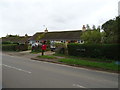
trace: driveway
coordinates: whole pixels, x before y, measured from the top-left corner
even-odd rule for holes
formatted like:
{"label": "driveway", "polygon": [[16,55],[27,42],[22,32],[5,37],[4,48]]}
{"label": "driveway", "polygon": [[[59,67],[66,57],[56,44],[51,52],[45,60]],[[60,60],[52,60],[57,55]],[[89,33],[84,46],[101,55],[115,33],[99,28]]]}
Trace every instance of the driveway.
{"label": "driveway", "polygon": [[[29,53],[32,51],[30,50],[26,51],[16,52],[7,51],[4,51],[1,53],[6,54],[13,56],[21,56],[27,58],[33,58],[39,55],[41,55],[41,53],[36,53],[38,54]],[[55,53],[56,52],[47,51],[43,54],[46,55],[51,55]]]}

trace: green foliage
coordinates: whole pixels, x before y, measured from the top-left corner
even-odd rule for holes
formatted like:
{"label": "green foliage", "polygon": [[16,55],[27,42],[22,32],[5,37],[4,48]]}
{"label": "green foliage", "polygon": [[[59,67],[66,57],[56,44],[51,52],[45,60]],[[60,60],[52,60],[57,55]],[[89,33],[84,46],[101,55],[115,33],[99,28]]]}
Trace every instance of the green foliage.
{"label": "green foliage", "polygon": [[120,53],[119,49],[119,45],[117,44],[69,44],[68,47],[68,54],[74,56],[87,57],[96,58],[109,59],[120,60],[120,58],[119,53]]}
{"label": "green foliage", "polygon": [[48,40],[46,41],[47,47],[47,49],[50,48],[50,41]]}
{"label": "green foliage", "polygon": [[88,23],[86,26],[87,31],[88,30],[92,30],[91,29],[89,25]]}
{"label": "green foliage", "polygon": [[58,48],[65,48],[65,46],[66,48],[65,43],[55,43],[55,47]]}
{"label": "green foliage", "polygon": [[120,70],[120,68],[117,67],[119,66],[114,63],[116,62],[108,63],[98,62],[85,60],[75,59],[65,58],[59,59],[60,62],[63,62],[67,64],[74,65],[87,66],[91,67],[102,68],[103,69],[116,71]]}
{"label": "green foliage", "polygon": [[32,52],[37,52],[37,53],[42,51],[41,48],[41,46],[33,46],[32,49],[31,53]]}
{"label": "green foliage", "polygon": [[42,55],[44,56],[36,56],[39,58],[51,59],[56,59],[56,57],[54,56]]}
{"label": "green foliage", "polygon": [[2,50],[5,51],[16,51],[16,48],[17,44],[3,44],[2,46]]}
{"label": "green foliage", "polygon": [[114,19],[112,19],[106,22],[102,25],[102,29],[105,31],[106,35],[105,36],[104,43],[120,43],[120,36],[119,38],[120,32],[120,16],[119,16]]}
{"label": "green foliage", "polygon": [[3,41],[2,44],[17,44],[18,45],[20,43],[8,41]]}
{"label": "green foliage", "polygon": [[6,35],[6,37],[19,37],[19,35]]}
{"label": "green foliage", "polygon": [[55,51],[56,54],[67,54],[67,49],[65,43],[55,43],[56,50]]}
{"label": "green foliage", "polygon": [[16,46],[16,51],[24,51],[28,50],[28,45],[26,44],[20,44]]}
{"label": "green foliage", "polygon": [[2,42],[2,44],[13,44],[13,43],[9,41],[6,41]]}
{"label": "green foliage", "polygon": [[81,39],[84,40],[85,43],[95,43],[95,44],[97,43],[101,43],[101,33],[97,30],[90,30],[83,32],[81,36]]}
{"label": "green foliage", "polygon": [[96,26],[94,24],[92,27],[92,30],[96,30]]}
{"label": "green foliage", "polygon": [[18,44],[20,45],[16,44],[2,44],[2,50],[5,51],[23,51],[28,50],[28,46],[25,44]]}

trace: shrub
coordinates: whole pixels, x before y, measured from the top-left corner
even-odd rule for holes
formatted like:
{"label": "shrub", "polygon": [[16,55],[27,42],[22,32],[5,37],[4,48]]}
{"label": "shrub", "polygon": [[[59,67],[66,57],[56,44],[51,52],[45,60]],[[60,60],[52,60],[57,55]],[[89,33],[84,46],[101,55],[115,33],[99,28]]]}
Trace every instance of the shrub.
{"label": "shrub", "polygon": [[14,44],[12,42],[8,41],[3,41],[2,44]]}
{"label": "shrub", "polygon": [[2,46],[2,50],[5,51],[16,51],[16,48],[17,44],[3,44]]}
{"label": "shrub", "polygon": [[56,50],[54,51],[58,54],[67,54],[67,49],[65,43],[55,43]]}
{"label": "shrub", "polygon": [[20,44],[15,47],[17,51],[23,51],[28,50],[28,45],[26,44]]}
{"label": "shrub", "polygon": [[5,51],[23,51],[28,50],[28,46],[25,44],[18,44],[20,45],[16,44],[2,44],[2,50]]}
{"label": "shrub", "polygon": [[32,48],[32,52],[41,52],[42,50],[41,51],[41,46],[33,46]]}
{"label": "shrub", "polygon": [[68,54],[70,55],[84,57],[100,58],[105,59],[112,59],[119,60],[120,58],[119,53],[120,53],[119,49],[119,45],[117,44],[69,44],[68,47]]}

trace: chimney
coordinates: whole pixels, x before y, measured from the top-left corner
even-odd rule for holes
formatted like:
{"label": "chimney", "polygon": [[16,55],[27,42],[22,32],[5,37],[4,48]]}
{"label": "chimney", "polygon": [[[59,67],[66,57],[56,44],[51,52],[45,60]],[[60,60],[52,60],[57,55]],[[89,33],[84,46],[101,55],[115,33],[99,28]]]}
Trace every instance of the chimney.
{"label": "chimney", "polygon": [[87,30],[86,29],[85,25],[83,25],[82,30],[83,31]]}
{"label": "chimney", "polygon": [[46,27],[46,30],[43,32],[47,33],[48,31]]}

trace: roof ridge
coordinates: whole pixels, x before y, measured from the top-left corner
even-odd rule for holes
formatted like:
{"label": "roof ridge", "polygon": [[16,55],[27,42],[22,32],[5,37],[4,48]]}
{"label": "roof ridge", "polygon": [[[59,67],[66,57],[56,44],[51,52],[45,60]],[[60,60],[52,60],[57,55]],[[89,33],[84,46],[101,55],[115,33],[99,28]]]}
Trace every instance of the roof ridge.
{"label": "roof ridge", "polygon": [[[71,30],[67,31],[50,31],[47,33],[54,32],[52,33],[57,32],[72,32],[79,31],[83,31],[81,30]],[[36,32],[39,33],[45,33],[43,32]]]}

